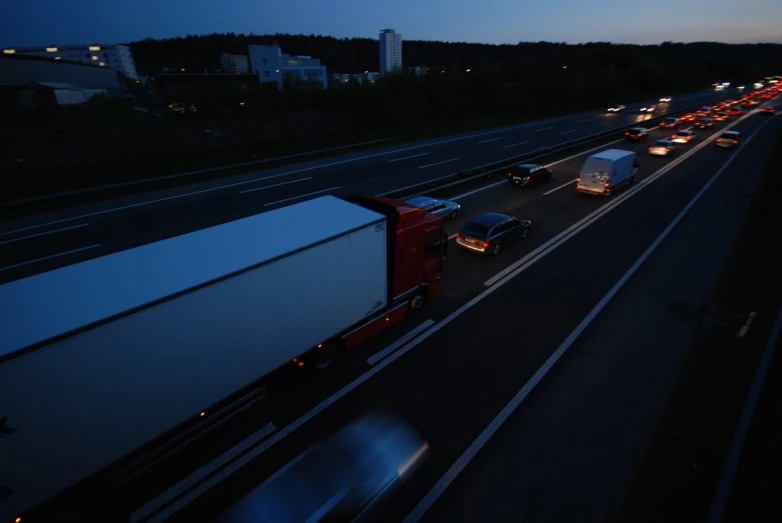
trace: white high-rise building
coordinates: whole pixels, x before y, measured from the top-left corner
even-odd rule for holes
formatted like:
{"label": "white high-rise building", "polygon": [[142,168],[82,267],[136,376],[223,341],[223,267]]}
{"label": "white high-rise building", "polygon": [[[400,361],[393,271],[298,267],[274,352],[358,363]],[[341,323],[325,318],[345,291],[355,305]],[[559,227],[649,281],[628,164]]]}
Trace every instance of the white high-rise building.
{"label": "white high-rise building", "polygon": [[139,78],[129,46],[117,44],[96,44],[88,45],[54,45],[46,47],[20,47],[3,49],[3,54],[9,54],[43,56],[58,60],[62,59],[115,69],[134,79]]}
{"label": "white high-rise building", "polygon": [[400,71],[402,67],[402,38],[401,34],[397,33],[392,29],[385,29],[380,32],[379,39],[380,61],[380,74],[386,74],[391,72]]}

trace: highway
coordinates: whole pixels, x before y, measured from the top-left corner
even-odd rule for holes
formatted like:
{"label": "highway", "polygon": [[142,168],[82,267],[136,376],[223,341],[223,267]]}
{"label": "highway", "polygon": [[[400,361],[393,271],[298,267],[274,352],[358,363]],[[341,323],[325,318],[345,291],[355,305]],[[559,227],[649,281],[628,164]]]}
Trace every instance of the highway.
{"label": "highway", "polygon": [[[426,466],[381,511],[383,521],[402,521],[417,506],[422,507],[409,521],[416,521],[443,492],[443,479],[452,467],[468,464],[471,450],[502,410],[537,398],[527,390],[545,375],[547,362],[575,342],[588,343],[602,330],[585,329],[601,302],[605,306],[614,287],[676,219],[688,224],[679,214],[692,206],[692,200],[712,183],[720,198],[705,198],[712,213],[704,218],[701,205],[698,226],[686,228],[693,235],[720,216],[718,210],[743,199],[760,173],[745,174],[742,158],[767,155],[771,142],[763,137],[780,132],[780,119],[761,115],[755,109],[707,131],[696,130],[698,142],[681,147],[672,158],[649,157],[646,144],[626,143],[612,146],[637,150],[642,164],[636,184],[608,199],[577,194],[571,183],[583,161],[584,154],[555,163],[556,179],[544,187],[521,190],[502,184],[458,198],[465,212],[450,228],[453,232],[469,218],[490,210],[532,219],[534,229],[527,239],[494,258],[480,257],[451,246],[441,296],[418,322],[408,322],[361,348],[331,372],[290,385],[297,393],[274,393],[261,407],[253,408],[175,462],[155,470],[126,490],[123,503],[136,509],[130,521],[161,521],[168,515],[175,521],[203,520],[215,516],[296,455],[367,410],[381,407],[400,413],[422,432],[433,452]],[[716,148],[710,138],[728,126],[753,139],[739,151]],[[221,456],[222,451],[247,437],[254,441],[249,450]],[[622,374],[622,366],[618,366],[602,376],[606,381]],[[560,397],[558,408],[566,412],[573,398]],[[676,363],[675,346],[660,365]],[[654,129],[650,141],[670,134],[668,130]],[[407,344],[396,341],[409,332],[415,333]],[[724,227],[728,237],[738,224]],[[728,159],[736,154],[740,156],[725,169]],[[706,268],[702,286],[710,273]],[[708,240],[717,237],[711,229]]]}
{"label": "highway", "polygon": [[[0,283],[217,224],[324,194],[380,194],[449,176],[458,172],[494,163],[637,122],[640,126],[651,117],[638,112],[648,101],[628,105],[622,113],[608,113],[603,110],[526,123],[521,125],[454,136],[340,156],[251,173],[62,210],[6,222],[0,225]],[[736,92],[717,92],[710,90],[676,97],[668,104],[658,104],[657,116],[736,95]],[[557,180],[567,181],[558,175]]]}

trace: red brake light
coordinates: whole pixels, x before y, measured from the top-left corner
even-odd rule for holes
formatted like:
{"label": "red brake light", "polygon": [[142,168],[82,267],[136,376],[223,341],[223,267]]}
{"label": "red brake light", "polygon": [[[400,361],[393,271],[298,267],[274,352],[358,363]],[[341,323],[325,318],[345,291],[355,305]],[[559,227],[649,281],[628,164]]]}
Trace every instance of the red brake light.
{"label": "red brake light", "polygon": [[738,144],[738,140],[733,140],[734,145],[735,144]]}
{"label": "red brake light", "polygon": [[526,181],[530,181],[531,179],[530,175],[529,177],[528,175],[526,178]]}
{"label": "red brake light", "polygon": [[488,242],[484,242],[483,245],[483,249],[487,249],[489,248],[489,244]]}
{"label": "red brake light", "polygon": [[457,240],[460,239],[460,234],[458,233],[457,232],[455,237]]}
{"label": "red brake light", "polygon": [[607,182],[604,184],[605,188],[610,188],[610,184],[611,183]]}
{"label": "red brake light", "polygon": [[512,172],[509,172],[508,175],[508,177],[512,177]]}
{"label": "red brake light", "polygon": [[581,181],[580,177],[579,177],[575,179],[576,183],[580,182]]}
{"label": "red brake light", "polygon": [[626,134],[624,135],[629,136],[630,132],[629,134],[629,131],[624,133]]}

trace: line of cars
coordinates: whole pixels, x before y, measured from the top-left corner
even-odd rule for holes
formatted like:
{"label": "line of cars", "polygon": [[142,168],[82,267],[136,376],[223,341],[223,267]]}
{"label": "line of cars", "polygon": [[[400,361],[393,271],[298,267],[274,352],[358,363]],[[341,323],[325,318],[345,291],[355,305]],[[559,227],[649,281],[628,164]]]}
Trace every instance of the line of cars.
{"label": "line of cars", "polygon": [[[532,224],[531,220],[519,218],[498,213],[487,213],[464,225],[456,236],[457,245],[470,251],[481,253],[498,254],[508,245],[527,237]],[[583,193],[608,195],[624,185],[632,183],[639,166],[636,152],[617,149],[610,149],[588,157],[576,182],[576,190]],[[732,116],[739,116],[743,113],[736,105],[742,104],[742,100],[730,100],[710,106],[705,106],[679,117],[665,117],[659,127],[675,129],[670,138],[657,140],[649,146],[648,151],[651,156],[669,156],[675,151],[677,144],[688,144],[697,139],[696,133],[690,129],[680,129],[681,124],[693,121],[693,127],[700,129],[709,129],[717,122],[725,122]],[[529,187],[548,182],[552,179],[552,172],[543,165],[526,163],[511,167],[508,171],[507,178],[510,185],[521,187]],[[443,218],[456,219],[462,206],[456,202],[420,196],[406,201]],[[715,140],[715,146],[730,148],[735,147],[741,142],[741,134],[737,131],[724,131]],[[633,141],[647,140],[650,136],[648,128],[636,127],[625,132],[625,139]],[[627,108],[622,105],[610,107],[608,112],[618,112]],[[640,110],[647,113],[655,110],[656,106],[646,106]],[[670,96],[660,99],[661,103],[671,102]],[[767,113],[774,114],[771,108]]]}

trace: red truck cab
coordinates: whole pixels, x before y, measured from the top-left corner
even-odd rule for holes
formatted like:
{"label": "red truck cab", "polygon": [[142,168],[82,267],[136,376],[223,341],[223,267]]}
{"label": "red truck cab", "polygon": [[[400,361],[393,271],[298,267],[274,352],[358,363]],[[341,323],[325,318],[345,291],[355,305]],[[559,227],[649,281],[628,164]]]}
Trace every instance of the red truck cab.
{"label": "red truck cab", "polygon": [[447,238],[442,219],[419,208],[386,197],[350,196],[346,200],[383,215],[387,218],[387,250],[388,306],[384,313],[370,320],[342,337],[346,349],[351,349],[406,317],[409,313],[419,309],[432,300],[440,293],[440,282],[447,250]]}

